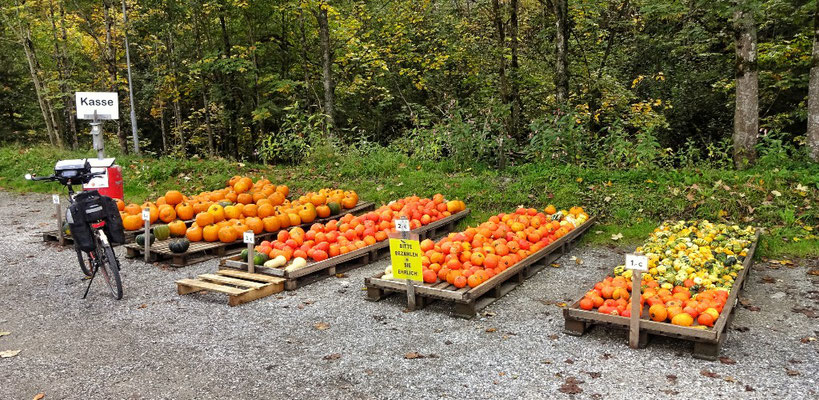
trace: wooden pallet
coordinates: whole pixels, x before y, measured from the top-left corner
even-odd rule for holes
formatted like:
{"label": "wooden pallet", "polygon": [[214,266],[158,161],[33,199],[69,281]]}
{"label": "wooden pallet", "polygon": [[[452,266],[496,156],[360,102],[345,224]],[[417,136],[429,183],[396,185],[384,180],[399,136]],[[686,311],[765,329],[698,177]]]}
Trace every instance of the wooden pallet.
{"label": "wooden pallet", "polygon": [[[389,242],[386,240],[364,248],[318,262],[309,263],[306,267],[295,271],[287,271],[283,268],[266,268],[262,266],[255,266],[256,272],[285,278],[285,290],[293,290],[333,275],[354,269],[384,258],[389,255]],[[434,238],[453,230],[458,222],[469,215],[471,210],[467,209],[458,213],[413,230],[412,232],[418,234],[420,239]],[[221,260],[220,265],[225,268],[233,268],[241,270],[247,270],[247,264],[239,255]]]}
{"label": "wooden pallet", "polygon": [[[247,246],[240,240],[231,243],[213,242],[192,242],[188,250],[184,253],[172,253],[168,247],[170,240],[156,242],[149,248],[151,262],[162,262],[169,261],[168,264],[173,267],[183,267],[215,258],[225,257],[239,253]],[[144,247],[133,243],[125,245],[127,258],[144,257]],[[343,213],[362,213],[374,209],[374,202],[362,202],[352,209],[347,210]],[[276,237],[277,232],[256,235],[257,242]],[[315,222],[328,221],[339,216],[317,220],[312,222],[298,225],[304,229],[308,229]]]}
{"label": "wooden pallet", "polygon": [[[144,232],[144,228],[140,228],[142,229],[131,231],[124,231],[124,235],[125,243],[131,243],[135,242],[136,236]],[[47,231],[42,233],[44,243],[45,242],[59,242],[59,233],[55,230],[51,231]],[[64,246],[68,246],[73,245],[73,240],[70,235],[64,235]],[[193,220],[185,221],[186,225],[189,226],[192,224]]]}
{"label": "wooden pallet", "polygon": [[[712,328],[703,329],[674,325],[670,323],[653,321],[648,318],[648,307],[646,303],[640,322],[640,347],[645,347],[651,336],[665,336],[694,342],[693,357],[701,359],[715,361],[719,356],[721,348],[727,336],[729,327],[734,318],[739,293],[744,286],[753,263],[753,258],[759,237],[758,231],[748,253],[743,262],[743,268],[739,273],[722,312]],[[595,325],[611,327],[617,329],[625,329],[628,336],[630,318],[608,315],[592,310],[587,311],[579,308],[580,299],[563,310],[565,322],[564,333],[575,336],[581,336]]]}
{"label": "wooden pallet", "polygon": [[220,270],[213,274],[201,274],[195,279],[181,279],[176,282],[179,296],[202,291],[209,291],[227,294],[229,306],[234,306],[272,295],[283,291],[284,279],[273,277],[268,275],[256,274],[233,270]]}
{"label": "wooden pallet", "polygon": [[[562,256],[575,245],[582,234],[588,230],[596,220],[593,216],[583,224],[558,240],[534,253],[497,275],[474,288],[466,287],[460,289],[446,282],[430,283],[417,283],[414,288],[415,292],[415,307],[408,303],[408,308],[412,311],[417,308],[422,308],[433,301],[440,300],[455,303],[454,315],[468,319],[474,317],[480,310],[505,295],[554,261]],[[406,298],[407,288],[406,282],[402,280],[390,280],[380,279],[385,274],[381,272],[374,276],[364,280],[367,288],[367,299],[371,301],[378,301],[394,293],[401,293]]]}

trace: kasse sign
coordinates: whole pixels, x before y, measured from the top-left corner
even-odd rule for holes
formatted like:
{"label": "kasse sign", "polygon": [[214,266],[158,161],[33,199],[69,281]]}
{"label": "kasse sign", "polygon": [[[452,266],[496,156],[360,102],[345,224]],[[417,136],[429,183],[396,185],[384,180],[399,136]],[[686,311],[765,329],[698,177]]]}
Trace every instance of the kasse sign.
{"label": "kasse sign", "polygon": [[78,119],[94,120],[96,111],[96,119],[105,120],[118,119],[119,113],[118,92],[76,92],[75,97],[77,116]]}

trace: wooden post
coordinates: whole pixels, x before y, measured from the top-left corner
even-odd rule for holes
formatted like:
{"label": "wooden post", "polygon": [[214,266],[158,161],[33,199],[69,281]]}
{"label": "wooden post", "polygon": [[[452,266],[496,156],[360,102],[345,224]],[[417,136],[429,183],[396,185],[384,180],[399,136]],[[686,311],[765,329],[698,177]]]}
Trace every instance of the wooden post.
{"label": "wooden post", "polygon": [[[406,281],[407,289],[406,287],[408,309],[412,311],[415,310],[416,304],[416,300],[414,283],[412,279],[407,279]],[[402,239],[409,239],[409,222],[406,216],[400,218],[401,225],[405,225],[405,229],[399,230]]]}
{"label": "wooden post", "polygon": [[144,223],[144,230],[143,234],[144,240],[144,262],[150,262],[150,248],[151,244],[150,235],[151,237],[150,228],[150,208],[144,208],[142,212],[142,216]]}
{"label": "wooden post", "polygon": [[641,316],[640,314],[642,305],[640,301],[641,297],[641,278],[642,272],[638,270],[632,270],[632,285],[631,300],[632,304],[631,309],[629,343],[630,348],[639,348],[639,338],[640,340],[639,328]]}
{"label": "wooden post", "polygon": [[243,241],[248,245],[247,269],[249,273],[255,273],[255,256],[254,252],[255,240],[255,233],[252,231],[245,231],[243,234]]}
{"label": "wooden post", "polygon": [[65,243],[65,237],[63,227],[63,218],[61,206],[60,198],[58,194],[54,194],[52,198],[53,202],[56,206],[56,215],[58,238],[58,242],[62,247]]}

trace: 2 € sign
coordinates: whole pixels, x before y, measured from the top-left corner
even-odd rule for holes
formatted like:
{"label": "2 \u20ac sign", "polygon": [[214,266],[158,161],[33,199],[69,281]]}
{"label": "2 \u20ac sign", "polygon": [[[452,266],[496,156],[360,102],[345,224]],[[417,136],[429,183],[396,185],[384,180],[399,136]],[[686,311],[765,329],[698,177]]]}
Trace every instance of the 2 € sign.
{"label": "2 \u20ac sign", "polygon": [[119,104],[117,92],[76,92],[75,99],[77,114],[77,119],[95,120],[109,120],[118,119],[119,115]]}

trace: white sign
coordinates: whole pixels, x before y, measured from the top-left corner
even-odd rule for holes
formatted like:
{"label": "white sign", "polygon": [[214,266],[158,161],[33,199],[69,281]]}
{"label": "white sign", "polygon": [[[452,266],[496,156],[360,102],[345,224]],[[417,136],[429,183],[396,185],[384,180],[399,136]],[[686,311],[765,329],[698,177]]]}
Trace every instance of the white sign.
{"label": "white sign", "polygon": [[109,187],[109,183],[108,168],[114,164],[115,158],[107,158],[103,159],[89,159],[87,160],[91,167],[91,173],[102,173],[93,178],[87,183],[83,185],[83,189],[103,189]]}
{"label": "white sign", "polygon": [[255,244],[255,233],[252,231],[245,231],[243,234],[243,242],[246,244]]}
{"label": "white sign", "polygon": [[119,118],[119,105],[117,92],[75,92],[75,100],[78,119],[94,120],[96,111],[96,119],[101,120],[110,120]]}
{"label": "white sign", "polygon": [[53,194],[52,196],[52,200],[53,204],[60,204],[60,196],[57,194]]}
{"label": "white sign", "polygon": [[142,214],[141,214],[143,222],[144,221],[150,221],[150,209],[148,208],[142,210]]}
{"label": "white sign", "polygon": [[410,221],[404,218],[402,218],[400,219],[395,220],[395,226],[397,231],[402,232],[409,232],[410,230]]}
{"label": "white sign", "polygon": [[647,256],[643,255],[633,254],[626,254],[625,260],[625,265],[626,269],[634,270],[644,272],[648,271],[648,260]]}

